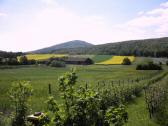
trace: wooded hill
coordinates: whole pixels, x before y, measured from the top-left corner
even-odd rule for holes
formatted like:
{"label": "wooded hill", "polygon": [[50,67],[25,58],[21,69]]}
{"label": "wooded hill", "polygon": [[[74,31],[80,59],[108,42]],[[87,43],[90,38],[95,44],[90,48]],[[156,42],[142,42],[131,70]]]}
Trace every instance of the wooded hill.
{"label": "wooded hill", "polygon": [[87,42],[79,40],[72,40],[74,41],[70,41],[55,45],[48,47],[33,51],[30,51],[30,53],[51,53],[51,52],[59,49],[63,49],[76,48],[80,48],[89,47],[93,46],[93,45]]}
{"label": "wooded hill", "polygon": [[114,43],[110,43],[99,45],[95,45],[90,47],[80,48],[59,49],[49,52],[51,53],[57,53],[64,54],[62,53],[69,54],[99,54],[104,55],[102,54],[111,55],[128,55],[143,56],[160,57],[168,57],[168,37],[163,37],[165,38],[148,39],[142,40],[135,40],[119,42]]}

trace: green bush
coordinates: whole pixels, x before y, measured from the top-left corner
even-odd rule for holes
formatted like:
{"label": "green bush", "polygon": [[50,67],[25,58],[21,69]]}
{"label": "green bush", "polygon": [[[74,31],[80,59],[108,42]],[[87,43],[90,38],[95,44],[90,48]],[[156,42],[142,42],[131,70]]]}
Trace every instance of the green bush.
{"label": "green bush", "polygon": [[50,97],[47,101],[47,106],[48,110],[52,113],[51,116],[51,122],[53,125],[60,126],[109,126],[113,124],[115,126],[122,126],[127,122],[128,118],[128,113],[127,113],[125,108],[122,104],[114,105],[112,101],[113,97],[105,90],[104,89],[103,94],[92,89],[87,87],[80,87],[77,89],[73,87],[76,85],[77,79],[78,78],[75,72],[73,71],[67,73],[60,77],[58,81],[59,83],[59,89],[62,93],[61,94],[61,98],[63,98],[64,105],[59,105],[54,98],[55,97]]}
{"label": "green bush", "polygon": [[157,64],[152,63],[154,62],[150,62],[147,64],[138,64],[136,68],[136,70],[162,70],[162,66]]}
{"label": "green bush", "polygon": [[28,60],[26,56],[21,56],[19,59],[20,64],[25,65],[29,64],[28,63]]}
{"label": "green bush", "polygon": [[166,61],[166,65],[168,66],[168,61]]}
{"label": "green bush", "polygon": [[19,65],[20,64],[17,59],[18,58],[1,58],[0,63],[2,65]]}
{"label": "green bush", "polygon": [[12,122],[12,126],[26,126],[27,120],[26,122],[26,117],[28,113],[28,106],[29,108],[28,100],[29,102],[30,97],[32,94],[32,88],[30,84],[29,83],[29,82],[24,81],[20,81],[22,82],[14,83],[9,92],[9,97],[10,95],[11,102],[15,110],[15,111],[13,115]]}
{"label": "green bush", "polygon": [[32,59],[30,60],[28,60],[28,64],[31,65],[36,64],[36,60]]}
{"label": "green bush", "polygon": [[131,65],[131,63],[130,59],[126,57],[126,58],[123,59],[122,65]]}
{"label": "green bush", "polygon": [[66,66],[65,62],[61,61],[53,60],[50,64],[51,67],[65,67]]}

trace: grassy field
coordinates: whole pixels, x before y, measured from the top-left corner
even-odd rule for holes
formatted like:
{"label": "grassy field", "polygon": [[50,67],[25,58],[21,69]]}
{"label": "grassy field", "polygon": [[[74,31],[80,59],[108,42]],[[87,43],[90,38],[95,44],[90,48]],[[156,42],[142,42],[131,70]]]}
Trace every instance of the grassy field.
{"label": "grassy field", "polygon": [[[58,77],[62,75],[66,72],[71,70],[72,68],[76,68],[76,70],[78,77],[77,87],[83,85],[87,82],[88,82],[89,86],[94,87],[92,88],[96,87],[98,82],[103,81],[108,82],[121,80],[119,81],[131,79],[132,80],[143,77],[151,75],[155,75],[158,71],[142,71],[144,70],[139,71],[135,70],[136,66],[137,65],[124,66],[126,65],[108,65],[110,66],[102,65],[91,65],[87,66],[77,65],[69,65],[68,64],[66,68],[55,68],[49,67],[42,65],[37,65],[32,66],[23,66],[5,67],[4,69],[0,69],[0,111],[4,110],[7,112],[11,110],[10,105],[11,103],[9,102],[8,93],[7,93],[11,86],[13,82],[15,82],[21,80],[25,80],[30,81],[34,89],[32,98],[31,99],[31,107],[33,112],[38,111],[44,111],[46,110],[46,106],[45,102],[48,96],[49,96],[48,89],[48,84],[51,84],[52,90],[52,95],[54,95],[58,102],[61,102],[59,94],[60,94],[58,87]],[[134,126],[135,123],[137,125],[135,126],[139,126],[142,124],[145,126],[158,126],[153,121],[148,118],[148,115],[146,110],[144,101],[143,96],[135,100],[135,102],[128,105],[129,119],[127,126]],[[142,62],[147,60],[146,58],[136,58],[135,64],[139,64],[137,63]]]}
{"label": "grassy field", "polygon": [[14,82],[20,80],[25,80],[30,81],[30,82],[33,86],[34,92],[32,100],[32,110],[37,111],[45,109],[45,105],[44,102],[48,96],[48,86],[49,82],[51,84],[53,93],[58,100],[59,100],[59,91],[57,83],[58,77],[60,76],[67,71],[69,71],[71,68],[76,67],[76,69],[78,76],[79,77],[77,86],[79,85],[85,84],[86,80],[88,82],[90,86],[94,86],[99,81],[121,80],[134,79],[138,77],[146,76],[152,73],[154,73],[157,71],[137,71],[135,70],[135,66],[127,66],[127,67],[120,65],[111,66],[97,65],[93,65],[89,66],[68,66],[65,68],[54,68],[43,66],[34,66],[16,67],[12,69],[1,69],[0,72],[0,92],[1,90],[0,99],[0,106],[5,106],[9,107],[10,103],[9,104],[9,100],[7,97],[7,93],[13,81]]}
{"label": "grassy field", "polygon": [[127,122],[125,126],[161,126],[155,122],[156,121],[150,119],[149,116],[149,114],[146,108],[145,97],[144,99],[144,94],[142,94],[142,96],[138,98],[137,98],[129,104],[128,105],[127,112],[128,110],[129,115],[128,124]]}
{"label": "grassy field", "polygon": [[95,63],[99,63],[107,60],[111,58],[113,56],[109,55],[95,55],[92,59]]}
{"label": "grassy field", "polygon": [[124,58],[126,58],[126,57],[130,59],[131,62],[134,62],[135,58],[134,56],[113,56],[113,57],[109,59],[102,62],[96,64],[112,65],[114,64],[114,65],[118,64],[122,64]]}

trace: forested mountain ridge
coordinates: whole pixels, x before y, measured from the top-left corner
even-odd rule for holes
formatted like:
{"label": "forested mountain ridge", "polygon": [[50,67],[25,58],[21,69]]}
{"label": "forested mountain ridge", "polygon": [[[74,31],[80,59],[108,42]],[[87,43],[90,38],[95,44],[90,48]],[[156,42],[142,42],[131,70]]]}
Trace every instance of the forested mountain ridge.
{"label": "forested mountain ridge", "polygon": [[51,52],[54,53],[58,53],[75,54],[98,54],[115,55],[127,55],[144,56],[161,57],[168,57],[168,37],[163,37],[165,38],[146,39],[142,40],[133,40],[120,42],[103,44],[99,45],[91,46],[92,47],[79,48],[63,49],[59,49]]}
{"label": "forested mountain ridge", "polygon": [[79,40],[72,40],[74,41],[70,41],[59,44],[45,48],[39,49],[40,50],[30,51],[32,53],[51,53],[53,51],[60,49],[68,49],[72,48],[89,47],[93,46],[93,45],[87,42]]}

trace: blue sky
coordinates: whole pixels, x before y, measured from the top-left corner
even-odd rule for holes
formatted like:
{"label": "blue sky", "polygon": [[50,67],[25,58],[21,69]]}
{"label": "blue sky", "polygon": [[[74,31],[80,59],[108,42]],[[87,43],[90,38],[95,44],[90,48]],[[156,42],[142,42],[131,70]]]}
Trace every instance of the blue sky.
{"label": "blue sky", "polygon": [[0,41],[1,45],[0,50],[13,51],[27,51],[36,49],[61,43],[66,41],[79,39],[87,41],[94,44],[99,44],[119,41],[135,39],[140,39],[161,37],[168,36],[168,0],[0,0]]}

